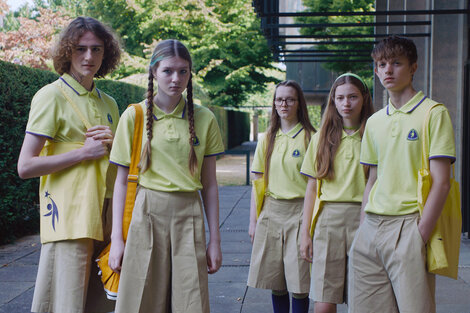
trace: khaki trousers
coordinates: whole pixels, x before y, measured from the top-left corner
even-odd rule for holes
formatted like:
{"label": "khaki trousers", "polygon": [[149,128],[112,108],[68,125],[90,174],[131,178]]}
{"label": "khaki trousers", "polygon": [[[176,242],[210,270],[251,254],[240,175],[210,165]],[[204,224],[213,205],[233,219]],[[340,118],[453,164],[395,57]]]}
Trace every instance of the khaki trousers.
{"label": "khaki trousers", "polygon": [[102,242],[87,238],[46,243],[42,245],[37,277],[31,311],[36,312],[67,313],[99,313],[110,312],[114,310],[115,301],[107,300],[95,261],[101,251],[109,242],[112,218],[112,204],[110,199],[106,199],[103,208],[102,220],[105,241]]}
{"label": "khaki trousers", "polygon": [[277,200],[271,197],[267,197],[262,211],[258,219],[253,245],[248,278],[248,286],[258,288],[268,289],[280,291],[287,290],[293,293],[305,294],[309,292],[309,285],[310,279],[308,262],[302,259],[300,255],[300,249],[299,236],[302,219],[303,199],[283,200]]}
{"label": "khaki trousers", "polygon": [[435,276],[426,271],[426,248],[418,229],[419,214],[415,214],[402,216],[386,216],[367,214],[365,219],[357,231],[350,253],[349,266],[349,313],[360,313],[377,312],[384,313],[435,313]]}
{"label": "khaki trousers", "polygon": [[339,304],[346,302],[347,295],[348,257],[350,248],[359,225],[361,205],[360,203],[340,203],[326,202],[323,207],[315,227],[313,242],[313,256],[311,272],[310,296],[314,301]]}
{"label": "khaki trousers", "polygon": [[201,201],[198,192],[162,192],[140,187],[136,199],[123,258],[116,308],[116,313],[209,313],[208,279],[207,266],[205,232]]}

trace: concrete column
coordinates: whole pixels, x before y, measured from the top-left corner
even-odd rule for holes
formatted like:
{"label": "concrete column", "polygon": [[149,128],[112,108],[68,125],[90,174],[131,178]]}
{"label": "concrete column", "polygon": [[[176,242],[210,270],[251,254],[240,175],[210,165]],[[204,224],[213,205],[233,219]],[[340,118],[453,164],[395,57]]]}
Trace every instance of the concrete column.
{"label": "concrete column", "polygon": [[[449,111],[453,123],[455,135],[457,160],[456,165],[456,178],[460,182],[461,164],[462,160],[461,156],[462,128],[462,118],[464,68],[467,57],[466,52],[467,39],[466,26],[466,15],[437,15],[433,16],[430,67],[431,78],[430,91],[430,96],[435,100],[444,103]],[[434,9],[450,9],[465,8],[465,1],[459,0],[434,0]]]}

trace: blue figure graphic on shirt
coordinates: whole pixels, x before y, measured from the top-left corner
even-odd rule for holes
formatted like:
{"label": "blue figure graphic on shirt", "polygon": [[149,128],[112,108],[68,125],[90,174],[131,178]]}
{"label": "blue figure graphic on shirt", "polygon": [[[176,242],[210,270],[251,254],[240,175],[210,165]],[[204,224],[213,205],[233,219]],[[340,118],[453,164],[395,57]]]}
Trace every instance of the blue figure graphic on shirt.
{"label": "blue figure graphic on shirt", "polygon": [[55,228],[56,220],[58,223],[59,218],[58,209],[56,204],[51,197],[49,192],[47,190],[45,193],[45,197],[49,199],[51,203],[47,204],[48,213],[43,216],[52,216],[52,226],[55,232]]}

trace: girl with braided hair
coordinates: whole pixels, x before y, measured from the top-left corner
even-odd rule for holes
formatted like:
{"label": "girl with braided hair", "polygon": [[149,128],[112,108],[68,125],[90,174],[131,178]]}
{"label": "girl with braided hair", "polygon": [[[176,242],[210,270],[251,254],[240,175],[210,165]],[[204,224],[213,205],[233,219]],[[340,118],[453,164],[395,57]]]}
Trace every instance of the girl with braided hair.
{"label": "girl with braided hair", "polygon": [[[209,313],[208,280],[207,273],[215,273],[220,268],[222,259],[220,246],[218,192],[216,177],[216,155],[223,153],[224,148],[215,116],[207,109],[193,104],[191,57],[186,47],[177,40],[164,40],[156,46],[150,62],[147,98],[139,104],[144,108],[145,128],[142,144],[143,149],[140,167],[139,185],[127,240],[124,244],[122,234],[122,222],[135,118],[135,110],[132,106],[123,112],[109,160],[119,166],[115,186],[113,213],[112,243],[109,260],[110,267],[121,275],[115,312],[175,312]],[[210,233],[210,237],[206,248],[205,232],[201,201],[198,191],[200,189]],[[154,79],[158,85],[158,92],[154,94]],[[187,89],[186,100],[182,94]]]}

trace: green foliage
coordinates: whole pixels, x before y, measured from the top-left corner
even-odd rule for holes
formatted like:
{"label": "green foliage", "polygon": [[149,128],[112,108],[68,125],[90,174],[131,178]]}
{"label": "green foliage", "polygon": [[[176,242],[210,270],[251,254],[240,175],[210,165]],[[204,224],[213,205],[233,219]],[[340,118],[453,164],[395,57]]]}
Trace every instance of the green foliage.
{"label": "green foliage", "polygon": [[[23,180],[18,177],[16,167],[28,117],[31,99],[41,87],[54,81],[58,78],[57,74],[47,71],[29,68],[0,61],[0,113],[2,117],[2,123],[0,123],[0,179],[1,183],[0,188],[0,230],[0,243],[4,243],[18,236],[38,231],[39,226],[38,203],[38,179]],[[112,95],[117,101],[121,111],[130,103],[141,101],[144,89],[132,85],[104,80],[97,81],[97,86],[107,93]]]}
{"label": "green foliage", "polygon": [[250,117],[248,113],[234,110],[229,110],[227,111],[228,137],[228,143],[227,148],[230,149],[237,146],[242,144],[245,141],[249,141],[250,131]]}
{"label": "green foliage", "polygon": [[228,145],[229,138],[228,117],[227,119],[228,113],[228,111],[223,108],[216,106],[211,106],[213,105],[207,107],[213,112],[220,128],[225,149],[227,149]]}
{"label": "green foliage", "polygon": [[0,125],[0,179],[2,183],[0,187],[0,193],[2,197],[0,201],[0,241],[5,242],[17,235],[27,234],[38,230],[39,225],[38,204],[38,179],[22,180],[17,176],[16,165],[21,145],[21,140],[24,136],[25,127],[28,117],[30,100],[39,88],[57,79],[55,74],[34,69],[29,69],[3,62],[0,63],[0,106],[2,118]]}
{"label": "green foliage", "polygon": [[129,84],[123,82],[119,82],[110,80],[96,80],[96,87],[105,92],[113,97],[116,101],[118,105],[120,114],[126,109],[128,105],[133,103],[137,103],[141,101],[145,98],[146,89],[141,87]]}
{"label": "green foliage", "polygon": [[130,2],[123,0],[91,0],[85,5],[87,14],[106,22],[118,32],[125,43],[125,48],[130,54],[149,57],[151,48],[158,40],[173,38],[182,41],[190,50],[193,60],[193,70],[197,80],[211,99],[211,104],[223,106],[240,106],[254,93],[264,90],[268,82],[278,82],[278,79],[267,74],[265,69],[271,69],[271,53],[260,30],[259,22],[252,9],[250,0],[159,0],[155,1],[143,0]]}
{"label": "green foliage", "polygon": [[308,113],[309,117],[311,123],[317,131],[319,130],[321,122],[321,106],[317,105],[313,105],[315,106],[307,106]]}
{"label": "green foliage", "polygon": [[[304,6],[308,8],[307,11],[318,12],[361,12],[374,11],[374,0],[351,0],[347,1],[337,0],[303,0]],[[306,35],[372,35],[374,31],[372,26],[366,26],[362,27],[331,27],[301,28],[301,34]],[[328,69],[338,73],[353,72],[365,77],[373,77],[372,61],[369,63],[347,62],[335,62],[333,58],[329,58],[332,62],[327,62],[324,66]],[[300,17],[296,18],[297,22],[306,23],[369,23],[374,22],[374,16],[331,16],[327,17]],[[356,50],[361,50],[372,51],[372,44],[364,43],[365,44],[351,45],[346,44],[336,45],[315,45],[316,49],[337,50],[348,50],[352,52]],[[355,41],[370,41],[374,38],[341,38],[337,39],[324,39],[329,41],[334,40],[338,42]],[[367,56],[352,56],[342,58],[345,59],[354,60],[367,58]]]}

